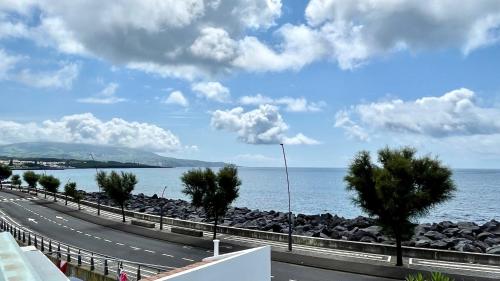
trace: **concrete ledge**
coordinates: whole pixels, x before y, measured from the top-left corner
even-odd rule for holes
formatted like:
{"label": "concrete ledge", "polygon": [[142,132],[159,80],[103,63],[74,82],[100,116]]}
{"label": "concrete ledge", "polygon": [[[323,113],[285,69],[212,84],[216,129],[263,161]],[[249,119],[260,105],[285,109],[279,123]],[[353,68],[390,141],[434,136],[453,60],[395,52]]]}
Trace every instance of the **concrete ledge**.
{"label": "concrete ledge", "polygon": [[176,227],[171,227],[171,232],[174,233],[186,235],[197,237],[203,237],[203,231],[200,231],[191,229]]}
{"label": "concrete ledge", "polygon": [[136,220],[131,220],[131,224],[134,225],[135,225],[148,228],[155,228],[155,223],[148,222]]}

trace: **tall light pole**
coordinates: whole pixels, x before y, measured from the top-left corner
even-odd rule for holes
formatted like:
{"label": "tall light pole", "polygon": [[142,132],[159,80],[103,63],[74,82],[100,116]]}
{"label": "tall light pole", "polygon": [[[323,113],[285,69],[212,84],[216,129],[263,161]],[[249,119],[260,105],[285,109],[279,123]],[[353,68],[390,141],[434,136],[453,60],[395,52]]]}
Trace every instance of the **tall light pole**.
{"label": "tall light pole", "polygon": [[[163,201],[160,206],[160,230],[164,229],[163,228],[163,205],[164,207]],[[162,192],[161,198],[163,199],[164,197],[164,193],[167,187],[168,186],[165,186]]]}
{"label": "tall light pole", "polygon": [[288,250],[292,252],[292,220],[291,205],[290,192],[290,188],[288,172],[286,157],[283,143],[281,143],[282,150],[284,159],[286,175],[287,182],[288,198],[288,220],[289,224],[288,237]]}
{"label": "tall light pole", "polygon": [[[97,201],[98,204],[97,209],[97,215],[100,216],[100,201],[101,191],[101,187],[99,183],[100,182],[97,182],[98,188],[99,189]],[[96,172],[96,177],[98,173],[98,171],[97,166],[93,156],[92,153],[89,153],[89,154],[91,158],[94,163],[94,165]]]}

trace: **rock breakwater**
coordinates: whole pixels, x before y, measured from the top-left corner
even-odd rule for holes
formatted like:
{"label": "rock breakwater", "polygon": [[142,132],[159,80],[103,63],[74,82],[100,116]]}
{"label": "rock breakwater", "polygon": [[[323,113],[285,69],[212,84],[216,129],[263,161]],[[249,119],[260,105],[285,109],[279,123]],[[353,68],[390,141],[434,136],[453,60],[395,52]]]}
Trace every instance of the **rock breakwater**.
{"label": "rock breakwater", "polygon": [[[471,252],[495,254],[500,254],[500,222],[492,220],[481,225],[471,222],[458,222],[444,221],[437,223],[425,223],[417,225],[414,230],[414,234],[409,241],[404,241],[403,245],[417,247],[452,250],[466,252]],[[298,214],[294,215],[293,234],[306,236],[366,242],[374,242],[394,245],[394,241],[385,235],[372,219],[360,216],[352,219],[337,216],[329,213],[313,215]],[[199,222],[213,222],[205,217],[203,209],[192,206],[189,202],[178,199],[168,199],[160,198],[156,195],[148,196],[138,194],[132,196],[126,207],[128,210],[159,215],[162,204],[165,216]],[[219,225],[282,233],[288,233],[288,217],[286,212],[253,210],[247,208],[231,207]],[[86,200],[97,202],[98,193],[86,193]],[[115,206],[110,199],[101,194],[101,204]]]}

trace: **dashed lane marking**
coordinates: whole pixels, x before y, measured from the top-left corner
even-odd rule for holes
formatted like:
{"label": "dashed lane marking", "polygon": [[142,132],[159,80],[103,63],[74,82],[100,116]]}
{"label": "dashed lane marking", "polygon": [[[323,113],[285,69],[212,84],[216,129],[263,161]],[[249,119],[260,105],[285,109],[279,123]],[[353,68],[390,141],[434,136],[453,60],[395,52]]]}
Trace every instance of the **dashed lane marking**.
{"label": "dashed lane marking", "polygon": [[187,258],[182,258],[182,259],[187,261],[194,262],[195,260]]}

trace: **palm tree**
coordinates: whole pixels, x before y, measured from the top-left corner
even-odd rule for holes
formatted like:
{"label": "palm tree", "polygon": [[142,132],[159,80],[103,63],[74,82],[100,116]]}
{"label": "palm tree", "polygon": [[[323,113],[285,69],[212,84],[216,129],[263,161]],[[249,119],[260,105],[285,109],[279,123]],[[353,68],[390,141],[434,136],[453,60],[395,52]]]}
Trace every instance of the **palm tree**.
{"label": "palm tree", "polygon": [[203,207],[208,218],[214,219],[213,239],[216,240],[217,226],[219,219],[225,215],[231,203],[239,197],[239,187],[242,181],[238,178],[236,166],[229,165],[220,169],[216,175],[210,168],[204,170],[200,169],[194,169],[187,172],[182,175],[181,179],[185,187],[183,193],[190,197],[192,205],[196,207]]}
{"label": "palm tree", "polygon": [[36,190],[38,179],[39,181],[40,176],[32,171],[26,171],[23,175],[24,182],[25,181],[28,185],[29,189],[33,189],[35,190],[35,194],[37,194],[37,188]]}
{"label": "palm tree", "polygon": [[122,213],[122,221],[125,222],[125,216],[124,207],[126,203],[130,198],[131,194],[135,187],[138,182],[135,175],[131,173],[126,173],[122,172],[119,174],[113,170],[108,176],[106,172],[100,171],[96,176],[96,180],[98,184],[102,187],[107,196],[120,206]]}
{"label": "palm tree", "polygon": [[12,174],[11,181],[11,190],[14,185],[18,187],[20,190],[21,186],[21,182],[22,183],[20,179],[20,176],[17,174],[13,175]]}
{"label": "palm tree", "polygon": [[46,197],[47,192],[52,192],[54,197],[54,202],[56,202],[57,201],[56,196],[56,194],[60,185],[60,180],[51,175],[44,175],[40,177],[39,182],[45,190],[46,191],[45,195],[45,199]]}
{"label": "palm tree", "polygon": [[396,265],[403,265],[401,241],[410,237],[413,231],[415,219],[426,215],[434,206],[451,198],[455,189],[455,185],[451,178],[452,172],[438,160],[427,156],[419,158],[415,157],[416,150],[409,148],[405,148],[393,150],[386,148],[378,151],[378,161],[380,165],[372,162],[368,151],[360,151],[350,164],[346,178],[348,191],[355,191],[356,195],[353,199],[354,203],[361,207],[368,215],[374,218],[387,234],[395,238],[396,242],[397,261]]}
{"label": "palm tree", "polygon": [[67,205],[68,200],[68,196],[71,197],[73,197],[75,194],[77,190],[76,188],[77,186],[76,182],[68,182],[64,187],[65,201],[65,205]]}
{"label": "palm tree", "polygon": [[2,164],[0,164],[0,189],[4,188],[3,187],[1,182],[7,179],[12,175],[12,171],[10,167],[6,165]]}

